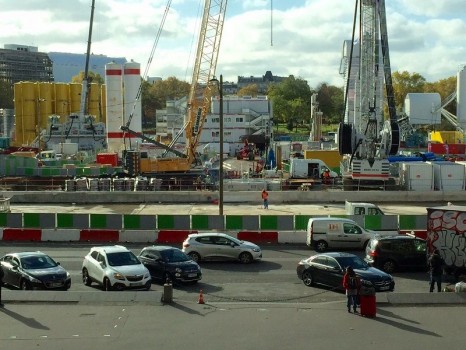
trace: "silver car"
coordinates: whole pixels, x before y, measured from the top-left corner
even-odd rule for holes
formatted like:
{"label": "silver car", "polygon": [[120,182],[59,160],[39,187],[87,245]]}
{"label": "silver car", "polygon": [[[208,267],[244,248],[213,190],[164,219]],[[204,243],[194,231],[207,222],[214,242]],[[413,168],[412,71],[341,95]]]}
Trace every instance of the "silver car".
{"label": "silver car", "polygon": [[261,248],[252,242],[242,241],[223,233],[200,233],[196,234],[190,234],[183,243],[183,252],[187,254],[193,261],[197,262],[204,259],[231,259],[238,260],[244,264],[251,263],[262,258],[262,253]]}

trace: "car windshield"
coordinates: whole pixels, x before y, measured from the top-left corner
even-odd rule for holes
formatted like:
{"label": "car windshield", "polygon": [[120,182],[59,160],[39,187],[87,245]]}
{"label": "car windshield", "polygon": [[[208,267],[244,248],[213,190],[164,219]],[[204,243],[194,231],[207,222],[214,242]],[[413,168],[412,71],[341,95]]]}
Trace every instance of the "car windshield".
{"label": "car windshield", "polygon": [[190,260],[190,259],[186,254],[179,250],[173,249],[167,249],[169,250],[164,250],[160,252],[162,257],[164,261],[169,262],[182,262]]}
{"label": "car windshield", "polygon": [[111,266],[121,266],[132,265],[136,265],[140,264],[140,262],[135,255],[131,252],[119,252],[115,253],[108,253],[107,256],[108,264]]}
{"label": "car windshield", "polygon": [[369,267],[367,263],[363,260],[356,256],[350,256],[348,257],[340,257],[337,259],[342,268],[346,268],[346,267],[350,266],[354,269],[365,269]]}
{"label": "car windshield", "polygon": [[24,269],[42,269],[56,267],[57,263],[51,258],[45,255],[42,255],[38,256],[29,256],[23,257],[19,260],[21,260],[21,264]]}

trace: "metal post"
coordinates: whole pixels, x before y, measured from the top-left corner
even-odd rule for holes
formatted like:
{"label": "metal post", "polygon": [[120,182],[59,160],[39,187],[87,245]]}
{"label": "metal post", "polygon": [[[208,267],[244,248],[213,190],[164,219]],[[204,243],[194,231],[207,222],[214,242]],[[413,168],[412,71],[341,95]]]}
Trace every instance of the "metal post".
{"label": "metal post", "polygon": [[224,76],[220,75],[219,92],[219,103],[220,101],[219,109],[220,131],[220,136],[219,141],[220,143],[219,147],[220,151],[219,172],[219,215],[223,216],[223,167],[224,149],[223,145],[224,135],[224,131],[223,108],[223,77]]}

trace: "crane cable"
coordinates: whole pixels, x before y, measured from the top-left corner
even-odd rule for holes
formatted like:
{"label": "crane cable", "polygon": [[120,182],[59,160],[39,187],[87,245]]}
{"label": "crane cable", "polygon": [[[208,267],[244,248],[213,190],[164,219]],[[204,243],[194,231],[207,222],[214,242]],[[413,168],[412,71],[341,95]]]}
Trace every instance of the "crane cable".
{"label": "crane cable", "polygon": [[[136,102],[141,98],[142,92],[143,82],[147,79],[150,66],[152,62],[156,48],[158,44],[168,13],[171,5],[172,0],[168,0],[162,19],[161,23],[158,29],[156,37],[153,44],[147,64],[140,84],[138,90],[137,94],[135,98],[135,104],[134,102],[133,107],[125,127],[129,127],[136,107]],[[124,133],[123,139],[125,139],[126,131]],[[131,143],[130,146],[131,148]]]}

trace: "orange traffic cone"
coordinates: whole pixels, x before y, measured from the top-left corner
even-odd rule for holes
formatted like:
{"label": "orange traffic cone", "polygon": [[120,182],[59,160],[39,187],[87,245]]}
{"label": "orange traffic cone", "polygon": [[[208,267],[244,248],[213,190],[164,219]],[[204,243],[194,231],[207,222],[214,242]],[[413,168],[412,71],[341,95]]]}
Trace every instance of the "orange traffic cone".
{"label": "orange traffic cone", "polygon": [[203,294],[203,290],[200,290],[199,298],[198,300],[198,304],[205,304]]}

